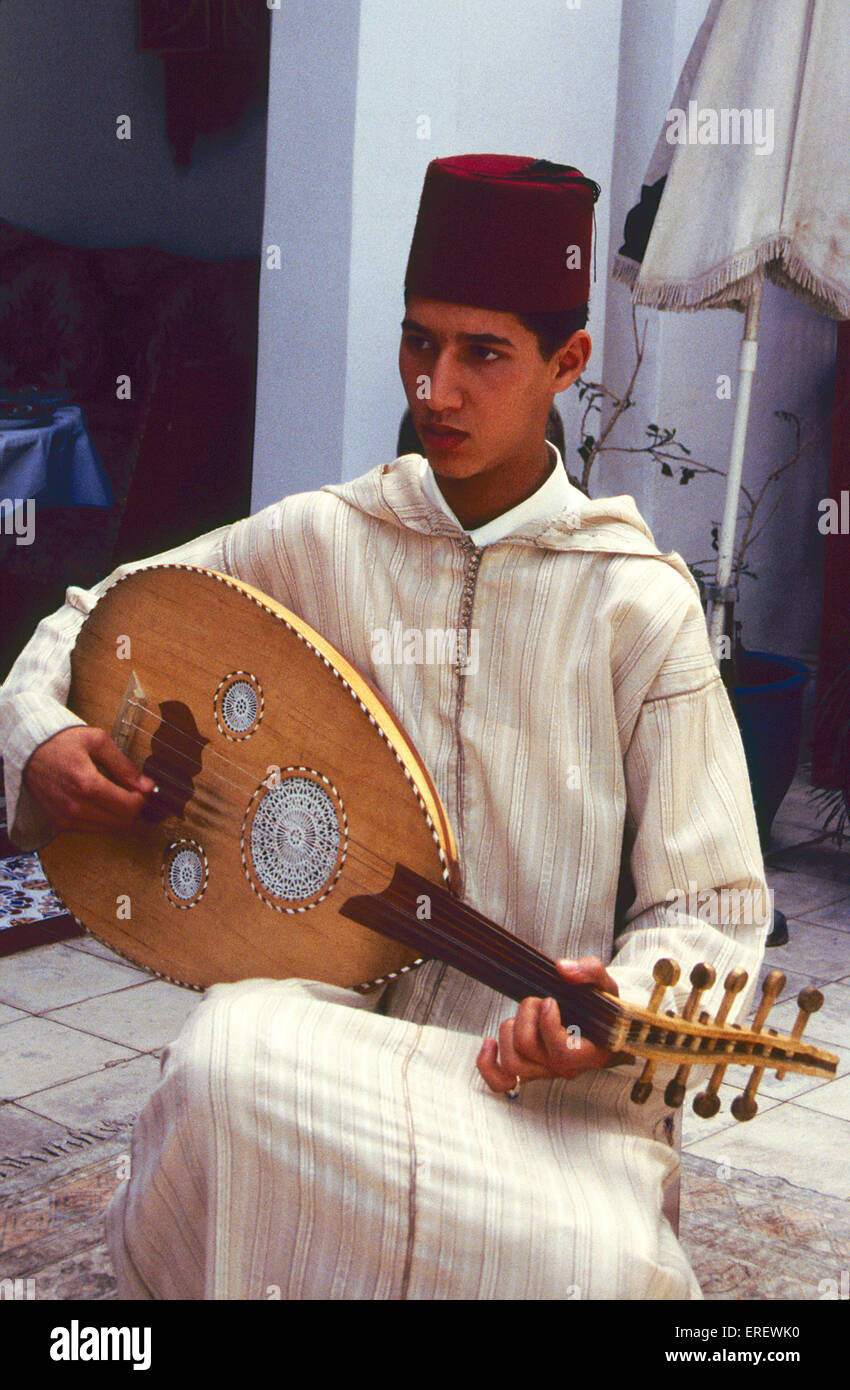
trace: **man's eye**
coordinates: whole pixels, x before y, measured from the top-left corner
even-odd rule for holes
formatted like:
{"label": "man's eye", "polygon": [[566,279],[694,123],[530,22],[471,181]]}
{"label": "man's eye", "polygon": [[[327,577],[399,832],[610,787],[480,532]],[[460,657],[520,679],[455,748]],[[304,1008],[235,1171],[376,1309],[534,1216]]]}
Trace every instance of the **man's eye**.
{"label": "man's eye", "polygon": [[494,350],[483,344],[477,344],[472,346],[475,353],[481,361],[495,361],[500,359],[501,355]]}
{"label": "man's eye", "polygon": [[431,341],[424,337],[410,334],[404,336],[404,342],[405,346],[412,350],[417,351],[425,350],[431,346]]}

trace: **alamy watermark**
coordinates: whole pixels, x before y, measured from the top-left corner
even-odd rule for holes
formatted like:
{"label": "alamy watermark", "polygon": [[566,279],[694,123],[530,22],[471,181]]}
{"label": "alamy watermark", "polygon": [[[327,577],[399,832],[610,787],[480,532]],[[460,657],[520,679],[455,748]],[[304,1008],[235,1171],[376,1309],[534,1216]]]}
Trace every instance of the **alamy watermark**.
{"label": "alamy watermark", "polygon": [[0,1278],[0,1300],[17,1301],[29,1301],[36,1299],[36,1283],[34,1277],[22,1278]]}
{"label": "alamy watermark", "polygon": [[840,1271],[839,1278],[829,1277],[820,1280],[818,1286],[818,1299],[831,1301],[838,1300],[846,1301],[850,1300],[850,1270],[844,1269]]}
{"label": "alamy watermark", "polygon": [[818,503],[818,510],[820,514],[818,525],[819,532],[824,535],[835,534],[850,535],[850,490],[841,490],[838,498],[828,497],[821,499]]}
{"label": "alamy watermark", "polygon": [[129,1325],[115,1326],[92,1326],[83,1324],[77,1319],[72,1319],[69,1325],[57,1325],[51,1331],[50,1360],[62,1362],[115,1361],[131,1362],[134,1370],[150,1369],[152,1357],[152,1331],[150,1326],[141,1327]]}
{"label": "alamy watermark", "polygon": [[463,675],[475,675],[478,670],[479,648],[478,629],[406,628],[397,620],[389,628],[379,627],[372,630],[372,660],[377,665],[426,665],[449,664],[457,666]]}
{"label": "alamy watermark", "polygon": [[670,108],[666,116],[667,126],[666,137],[668,144],[707,145],[752,145],[758,155],[770,155],[774,148],[774,108],[701,108],[696,100],[690,100],[687,111],[677,107]]}
{"label": "alamy watermark", "polygon": [[31,545],[35,538],[35,502],[32,498],[26,499],[6,499],[0,500],[0,533],[15,536],[17,545]]}
{"label": "alamy watermark", "polygon": [[[667,906],[665,914],[670,925],[678,925],[682,919],[698,919],[715,926],[760,925],[772,921],[774,892],[770,887],[765,892],[761,889],[729,887],[700,889],[695,881],[689,881],[686,893],[676,889],[669,890],[666,896]],[[765,912],[765,895],[769,904],[769,910]]]}

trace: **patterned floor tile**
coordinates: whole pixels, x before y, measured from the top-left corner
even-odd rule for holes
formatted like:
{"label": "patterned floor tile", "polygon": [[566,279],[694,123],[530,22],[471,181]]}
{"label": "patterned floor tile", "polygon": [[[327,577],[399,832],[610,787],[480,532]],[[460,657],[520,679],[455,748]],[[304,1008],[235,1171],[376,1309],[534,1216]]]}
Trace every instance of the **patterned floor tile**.
{"label": "patterned floor tile", "polygon": [[95,1299],[114,1296],[115,1284],[104,1241],[104,1211],[122,1176],[121,1160],[113,1155],[101,1157],[30,1189],[11,1209],[0,1208],[0,1277],[32,1279],[35,1299]]}
{"label": "patterned floor tile", "polygon": [[732,1175],[709,1160],[686,1153],[683,1158],[680,1239],[690,1259],[705,1297],[710,1300],[820,1300],[837,1296],[850,1261],[850,1204],[775,1178],[735,1170]]}
{"label": "patterned floor tile", "polygon": [[32,853],[13,856],[0,861],[0,931],[12,927],[37,923],[47,918],[62,915],[66,910],[59,898],[53,893],[46,878],[37,854]]}

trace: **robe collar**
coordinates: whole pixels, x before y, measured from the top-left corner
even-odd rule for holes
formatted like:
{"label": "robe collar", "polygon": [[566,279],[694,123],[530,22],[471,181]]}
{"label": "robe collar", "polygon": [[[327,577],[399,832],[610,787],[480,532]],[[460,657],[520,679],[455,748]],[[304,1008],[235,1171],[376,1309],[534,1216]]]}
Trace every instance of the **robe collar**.
{"label": "robe collar", "polygon": [[[544,481],[530,496],[490,521],[473,528],[463,528],[476,546],[482,547],[503,539],[525,524],[552,517],[571,505],[571,490],[560,454],[556,447],[547,441],[547,446],[553,458],[554,466]],[[460,527],[462,525],[443,496],[430,464],[423,457],[420,477],[423,491],[427,498]]]}
{"label": "robe collar", "polygon": [[[678,552],[659,552],[651,532],[630,494],[592,500],[570,483],[558,454],[563,476],[556,481],[557,495],[553,500],[554,510],[549,509],[550,496],[540,497],[550,478],[531,497],[511,510],[509,533],[496,540],[488,539],[487,545],[513,545],[536,549],[648,556],[661,559],[677,570],[698,596],[699,588]],[[320,490],[331,493],[358,510],[391,525],[427,536],[438,536],[475,544],[475,538],[465,531],[447,506],[442,507],[432,500],[422,482],[426,462],[420,454],[408,454],[375,468],[351,482],[327,485]],[[519,525],[513,526],[513,514],[530,502],[536,504],[545,501],[545,515],[523,515]]]}

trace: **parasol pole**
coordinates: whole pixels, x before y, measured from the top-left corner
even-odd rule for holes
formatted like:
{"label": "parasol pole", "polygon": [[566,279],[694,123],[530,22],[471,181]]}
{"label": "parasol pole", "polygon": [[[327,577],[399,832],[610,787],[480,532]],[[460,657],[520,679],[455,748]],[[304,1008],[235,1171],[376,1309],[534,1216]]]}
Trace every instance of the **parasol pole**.
{"label": "parasol pole", "polygon": [[728,471],[724,512],[719,535],[716,583],[709,591],[711,606],[709,630],[712,651],[719,666],[721,660],[721,641],[723,634],[726,605],[733,603],[737,595],[735,588],[730,586],[745,446],[749,417],[752,387],[757,358],[759,317],[763,290],[763,278],[759,278],[747,302],[745,327],[740,350],[738,388]]}

